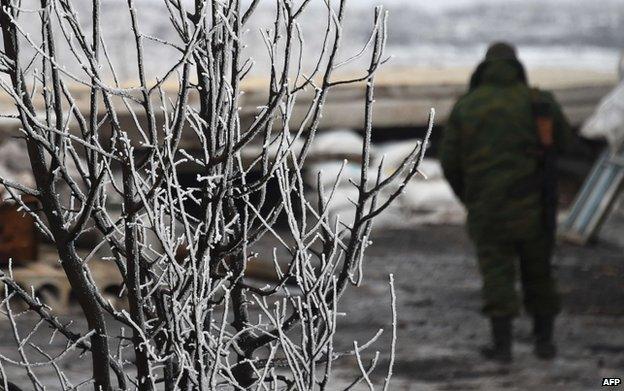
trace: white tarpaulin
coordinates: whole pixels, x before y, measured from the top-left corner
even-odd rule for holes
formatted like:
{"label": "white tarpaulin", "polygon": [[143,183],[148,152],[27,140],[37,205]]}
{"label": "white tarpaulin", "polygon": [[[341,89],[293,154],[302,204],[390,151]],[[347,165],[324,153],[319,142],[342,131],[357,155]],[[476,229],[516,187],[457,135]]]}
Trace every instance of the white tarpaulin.
{"label": "white tarpaulin", "polygon": [[603,98],[594,112],[581,128],[580,133],[583,136],[591,139],[604,138],[613,149],[618,149],[624,143],[624,52],[622,52],[618,66],[618,70],[620,81],[618,85],[607,95]]}
{"label": "white tarpaulin", "polygon": [[624,141],[624,80],[617,87],[606,96],[602,100],[593,114],[585,123],[581,129],[580,134],[585,137],[592,139],[603,138],[607,140],[611,147],[615,149],[621,146]]}

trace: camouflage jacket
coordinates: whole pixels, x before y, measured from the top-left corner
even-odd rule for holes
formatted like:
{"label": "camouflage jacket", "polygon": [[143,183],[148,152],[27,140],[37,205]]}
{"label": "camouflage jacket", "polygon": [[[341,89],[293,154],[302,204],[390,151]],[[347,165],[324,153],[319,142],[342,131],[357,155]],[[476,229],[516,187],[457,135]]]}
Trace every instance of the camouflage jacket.
{"label": "camouflage jacket", "polygon": [[571,138],[570,127],[551,93],[530,88],[526,83],[523,69],[518,61],[496,60],[481,64],[473,76],[469,92],[458,100],[451,113],[441,144],[440,158],[445,175],[454,191],[468,209],[468,229],[473,239],[520,239],[530,237],[543,229],[542,215],[544,210],[541,191],[540,154],[541,147],[538,137],[533,111],[533,105],[537,97],[542,105],[547,101],[554,124],[554,149],[559,150],[567,145]]}

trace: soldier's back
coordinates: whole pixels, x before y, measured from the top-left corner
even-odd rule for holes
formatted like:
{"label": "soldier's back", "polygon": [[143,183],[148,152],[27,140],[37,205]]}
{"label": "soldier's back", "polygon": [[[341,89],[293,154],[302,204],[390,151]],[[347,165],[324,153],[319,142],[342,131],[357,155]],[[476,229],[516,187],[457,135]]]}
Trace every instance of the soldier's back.
{"label": "soldier's back", "polygon": [[530,88],[522,83],[496,84],[491,83],[480,86],[469,93],[459,101],[456,108],[461,126],[462,164],[464,169],[465,191],[464,201],[469,210],[469,221],[471,231],[477,235],[498,235],[522,237],[536,228],[541,213],[538,171],[538,143],[532,111]]}

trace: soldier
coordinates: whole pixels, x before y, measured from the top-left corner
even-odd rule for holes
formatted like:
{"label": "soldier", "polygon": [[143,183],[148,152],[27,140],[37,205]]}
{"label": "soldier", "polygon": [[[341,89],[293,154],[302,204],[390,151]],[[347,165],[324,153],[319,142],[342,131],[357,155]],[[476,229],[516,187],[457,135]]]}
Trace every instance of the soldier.
{"label": "soldier", "polygon": [[505,43],[495,43],[488,49],[484,60],[477,68],[470,81],[469,91],[456,103],[449,118],[441,146],[440,157],[445,176],[456,194],[468,210],[468,232],[476,247],[479,267],[482,277],[483,311],[491,320],[492,344],[482,348],[481,353],[486,358],[507,363],[512,360],[512,320],[519,312],[519,299],[515,287],[518,260],[525,308],[534,318],[535,354],[539,359],[552,359],[557,353],[552,337],[555,317],[560,308],[560,301],[552,274],[550,262],[554,244],[557,194],[554,157],[571,139],[570,127],[551,93],[528,87],[525,70],[516,56],[515,48]]}

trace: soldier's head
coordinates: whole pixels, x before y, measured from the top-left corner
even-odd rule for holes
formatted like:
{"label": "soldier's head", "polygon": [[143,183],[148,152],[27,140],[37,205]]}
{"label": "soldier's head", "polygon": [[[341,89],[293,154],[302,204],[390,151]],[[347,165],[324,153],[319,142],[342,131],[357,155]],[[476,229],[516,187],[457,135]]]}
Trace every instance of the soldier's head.
{"label": "soldier's head", "polygon": [[485,61],[502,60],[518,60],[515,47],[509,43],[503,42],[497,42],[490,45],[487,50],[485,56]]}
{"label": "soldier's head", "polygon": [[526,74],[523,66],[517,56],[516,48],[511,44],[504,42],[495,42],[490,45],[487,50],[484,58],[475,71],[470,81],[470,90],[471,90],[479,86],[482,82],[482,77],[484,72],[488,65],[497,62],[505,62],[510,64],[517,69],[517,74],[522,82],[526,83]]}

